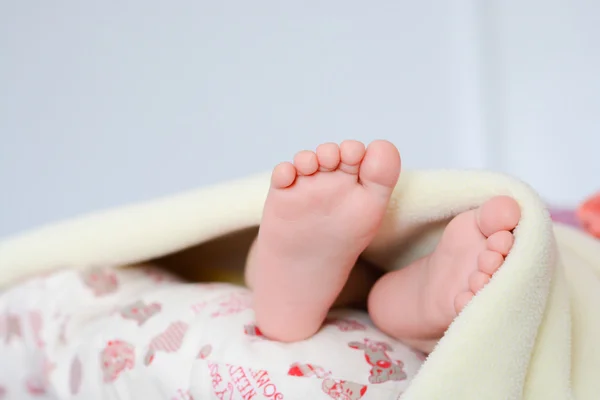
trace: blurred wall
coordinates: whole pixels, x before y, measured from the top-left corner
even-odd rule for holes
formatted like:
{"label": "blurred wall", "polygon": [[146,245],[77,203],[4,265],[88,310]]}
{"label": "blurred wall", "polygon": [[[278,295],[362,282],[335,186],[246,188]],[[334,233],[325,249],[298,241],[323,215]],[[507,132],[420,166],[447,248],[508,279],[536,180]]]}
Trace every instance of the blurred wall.
{"label": "blurred wall", "polygon": [[508,172],[527,180],[546,198],[558,204],[572,205],[600,186],[600,51],[599,3],[522,1],[384,2],[369,6],[359,0],[218,2],[184,0],[170,3],[156,0],[85,2],[59,0],[51,2],[0,2],[0,236],[92,210],[138,201],[269,169],[301,148],[313,148],[322,141],[390,139],[402,150],[405,168],[486,168]]}

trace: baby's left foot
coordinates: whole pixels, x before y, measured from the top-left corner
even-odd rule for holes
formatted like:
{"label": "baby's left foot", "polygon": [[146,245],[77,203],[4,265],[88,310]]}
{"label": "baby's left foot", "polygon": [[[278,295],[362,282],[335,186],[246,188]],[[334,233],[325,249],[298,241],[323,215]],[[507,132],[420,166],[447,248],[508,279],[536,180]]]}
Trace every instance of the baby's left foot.
{"label": "baby's left foot", "polygon": [[374,322],[381,330],[426,352],[431,351],[433,345],[444,333],[453,320],[471,300],[475,294],[489,282],[492,276],[502,265],[514,242],[512,231],[517,225],[520,219],[520,209],[515,200],[505,196],[499,196],[491,199],[477,209],[458,214],[447,226],[440,242],[433,253],[400,270],[387,274],[378,281],[372,290],[369,299],[369,311]]}

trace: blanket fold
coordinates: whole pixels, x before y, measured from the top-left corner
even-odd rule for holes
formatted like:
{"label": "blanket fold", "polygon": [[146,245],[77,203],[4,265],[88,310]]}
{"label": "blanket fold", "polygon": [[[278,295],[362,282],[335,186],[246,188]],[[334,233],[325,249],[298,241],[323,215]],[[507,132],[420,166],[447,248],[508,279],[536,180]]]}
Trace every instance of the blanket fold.
{"label": "blanket fold", "polygon": [[[522,217],[514,233],[516,242],[502,267],[455,320],[412,382],[402,399],[596,399],[600,390],[600,350],[596,345],[596,338],[600,337],[600,242],[568,227],[553,224],[543,202],[528,185],[507,176],[487,171],[404,171],[392,197],[382,228],[363,256],[371,262],[388,270],[399,268],[432,251],[449,219],[460,212],[474,208],[495,195],[510,195],[520,204]],[[262,174],[162,199],[93,214],[24,233],[0,242],[0,287],[5,288],[30,276],[63,268],[89,268],[99,266],[121,266],[145,261],[180,251],[231,232],[258,225],[269,184],[269,175]]]}

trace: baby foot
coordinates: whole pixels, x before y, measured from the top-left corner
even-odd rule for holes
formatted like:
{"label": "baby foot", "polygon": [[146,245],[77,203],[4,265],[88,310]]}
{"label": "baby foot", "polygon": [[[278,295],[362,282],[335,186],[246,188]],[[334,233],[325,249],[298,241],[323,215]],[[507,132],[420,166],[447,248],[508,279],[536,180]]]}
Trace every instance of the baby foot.
{"label": "baby foot", "polygon": [[[397,338],[409,341],[423,351],[431,351],[426,341],[439,339],[453,320],[471,300],[490,280],[492,276],[502,265],[514,242],[512,231],[520,220],[520,210],[516,201],[508,197],[500,196],[491,199],[477,209],[459,214],[448,224],[437,247],[432,254],[417,261],[403,269],[387,274],[378,281],[371,293],[369,300],[369,310],[374,321],[385,332]],[[389,304],[402,304],[400,310],[390,307]]]}
{"label": "baby foot", "polygon": [[247,276],[253,290],[257,324],[265,336],[282,341],[294,341],[308,338],[319,329],[329,309],[342,289],[354,264],[379,229],[400,172],[400,157],[394,145],[385,141],[374,141],[366,150],[362,142],[346,141],[339,146],[332,143],[320,145],[316,152],[304,151],[297,154],[293,163],[282,163],[274,169],[269,193],[266,202],[257,240],[248,261]]}
{"label": "baby foot", "polygon": [[[441,241],[435,251],[429,257],[427,265],[430,270],[429,275],[437,277],[437,283],[440,289],[446,289],[446,296],[453,297],[453,301],[446,301],[445,296],[440,296],[437,306],[448,310],[442,312],[447,317],[439,324],[447,327],[452,320],[490,280],[492,275],[501,267],[514,242],[512,231],[518,224],[520,217],[520,210],[516,201],[509,197],[499,196],[488,201],[476,210],[463,213],[454,218],[446,229]],[[448,267],[455,269],[453,275]],[[441,275],[446,275],[447,279],[442,279]],[[453,264],[447,265],[450,260]]]}

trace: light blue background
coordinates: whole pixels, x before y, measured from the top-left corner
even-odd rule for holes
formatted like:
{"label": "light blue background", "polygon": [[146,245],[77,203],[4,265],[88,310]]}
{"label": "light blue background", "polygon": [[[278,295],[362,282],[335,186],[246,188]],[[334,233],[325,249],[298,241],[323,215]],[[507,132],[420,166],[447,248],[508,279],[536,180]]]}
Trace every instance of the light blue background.
{"label": "light blue background", "polygon": [[[177,1],[84,2],[62,1],[0,2],[0,236],[88,211],[151,198],[261,171],[323,141],[390,139],[400,147],[407,168],[463,167],[490,168],[519,174],[554,201],[572,204],[599,185],[598,141],[600,105],[598,26],[590,15],[599,15],[598,2],[568,10],[534,1],[480,4],[474,1],[439,2],[283,1]],[[561,178],[556,162],[572,165],[569,173]],[[530,22],[537,19],[540,32],[531,30]],[[549,13],[540,20],[535,12],[542,9]],[[569,101],[551,101],[552,93]],[[571,60],[565,73],[565,56]],[[594,140],[596,152],[586,140]]]}

